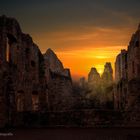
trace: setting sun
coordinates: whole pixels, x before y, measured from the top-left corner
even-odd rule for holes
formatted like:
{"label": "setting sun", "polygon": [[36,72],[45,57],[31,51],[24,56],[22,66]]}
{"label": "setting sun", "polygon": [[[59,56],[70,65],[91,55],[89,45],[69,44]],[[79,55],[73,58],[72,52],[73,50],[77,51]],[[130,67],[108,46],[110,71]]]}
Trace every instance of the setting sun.
{"label": "setting sun", "polygon": [[99,71],[100,76],[102,75],[103,71],[103,69],[99,69],[99,70],[97,68],[98,73]]}

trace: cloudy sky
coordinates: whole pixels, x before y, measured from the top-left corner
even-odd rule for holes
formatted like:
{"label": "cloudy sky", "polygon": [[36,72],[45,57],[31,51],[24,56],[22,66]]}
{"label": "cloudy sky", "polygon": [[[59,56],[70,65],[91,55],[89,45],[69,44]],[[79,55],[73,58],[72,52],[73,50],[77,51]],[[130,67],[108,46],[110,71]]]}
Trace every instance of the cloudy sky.
{"label": "cloudy sky", "polygon": [[132,33],[134,33],[140,21],[140,0],[0,0],[0,13],[11,17],[15,17],[19,22],[24,33],[29,33],[33,38],[34,42],[38,44],[39,47],[43,53],[49,48],[53,49],[62,61],[65,67],[70,67],[73,77],[76,78],[82,76],[87,76],[88,73],[91,67],[96,67],[99,72],[102,73],[105,62],[111,62],[113,67],[116,55],[118,54],[121,49],[127,48],[127,46],[131,37]]}

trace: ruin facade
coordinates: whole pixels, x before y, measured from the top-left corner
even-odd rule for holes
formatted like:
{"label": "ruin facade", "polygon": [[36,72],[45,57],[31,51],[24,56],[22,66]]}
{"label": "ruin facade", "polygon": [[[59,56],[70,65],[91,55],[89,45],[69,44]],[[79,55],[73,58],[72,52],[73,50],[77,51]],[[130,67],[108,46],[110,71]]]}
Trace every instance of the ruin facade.
{"label": "ruin facade", "polygon": [[128,82],[128,76],[127,78],[128,74],[127,71],[128,67],[127,60],[127,51],[125,50],[121,50],[121,53],[116,57],[115,68],[115,79],[114,94],[115,92],[114,97],[114,105],[115,109],[116,109],[120,110],[125,108],[127,100],[126,102],[127,89],[128,85],[127,86]]}
{"label": "ruin facade", "polygon": [[[7,124],[14,123],[16,118],[16,114],[22,112],[43,112],[48,110],[50,111],[54,109],[68,109],[70,105],[69,104],[68,100],[63,100],[64,95],[67,98],[71,96],[72,88],[72,82],[69,69],[64,69],[62,64],[57,58],[54,53],[49,50],[48,49],[47,54],[43,55],[36,44],[33,41],[30,35],[23,33],[17,21],[13,18],[9,18],[5,16],[0,16],[0,127],[1,127]],[[58,99],[58,95],[59,96],[63,97],[56,102],[54,98]]]}
{"label": "ruin facade", "polygon": [[70,71],[69,69],[65,69],[62,63],[58,58],[54,52],[50,49],[49,48],[43,56],[45,56],[44,57],[46,69],[45,70],[45,76],[47,80],[48,86],[48,93],[49,103],[49,107],[51,111],[62,111],[67,110],[72,108],[73,104],[73,97],[72,92],[73,94],[72,85],[72,81]]}
{"label": "ruin facade", "polygon": [[127,111],[135,108],[134,105],[139,98],[140,96],[140,57],[140,27],[139,25],[138,29],[135,34],[133,34],[127,50],[122,50],[120,54],[117,56],[115,64],[115,82],[116,82],[114,90],[114,97],[115,109],[118,109]]}

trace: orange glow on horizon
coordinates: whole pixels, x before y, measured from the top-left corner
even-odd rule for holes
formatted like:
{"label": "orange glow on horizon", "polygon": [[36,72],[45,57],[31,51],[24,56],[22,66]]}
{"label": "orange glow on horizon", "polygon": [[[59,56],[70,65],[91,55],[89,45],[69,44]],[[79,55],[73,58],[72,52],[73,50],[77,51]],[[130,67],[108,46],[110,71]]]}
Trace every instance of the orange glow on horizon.
{"label": "orange glow on horizon", "polygon": [[89,72],[91,68],[91,67],[95,67],[101,76],[104,70],[104,66],[106,62],[111,62],[113,70],[114,70],[114,64],[116,57],[120,51],[122,49],[127,47],[121,46],[115,46],[112,52],[112,47],[101,48],[97,48],[91,49],[92,48],[80,50],[66,51],[57,51],[56,53],[61,61],[63,62],[64,66],[70,68],[73,79],[76,79],[84,76],[85,77],[87,78]]}
{"label": "orange glow on horizon", "polygon": [[97,71],[101,74],[102,74],[104,70],[104,66],[106,62],[111,62],[113,70],[114,72],[114,65],[116,57],[119,53],[120,53],[121,49],[126,49],[132,34],[135,30],[134,28],[126,27],[112,27],[108,28],[96,27],[92,27],[88,26],[90,27],[83,27],[82,30],[77,28],[70,28],[58,30],[56,31],[40,33],[34,34],[34,40],[36,40],[40,48],[43,53],[49,48],[51,48],[56,53],[58,57],[62,62],[65,68],[69,68],[71,72],[72,78],[78,80],[78,78],[83,77],[83,75],[86,79],[91,68],[92,67],[96,67]]}

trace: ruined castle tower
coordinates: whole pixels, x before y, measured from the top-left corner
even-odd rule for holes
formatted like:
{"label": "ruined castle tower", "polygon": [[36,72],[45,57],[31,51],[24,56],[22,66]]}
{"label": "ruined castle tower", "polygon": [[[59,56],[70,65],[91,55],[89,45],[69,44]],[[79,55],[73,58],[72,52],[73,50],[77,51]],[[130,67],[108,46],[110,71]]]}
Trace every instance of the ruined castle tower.
{"label": "ruined castle tower", "polygon": [[97,68],[91,68],[91,69],[88,75],[88,87],[91,92],[91,95],[95,96],[96,95],[100,92],[101,79],[99,74],[96,69]]}
{"label": "ruined castle tower", "polygon": [[104,71],[101,77],[102,81],[102,84],[105,86],[110,86],[113,82],[113,70],[110,62],[107,62],[104,67]]}
{"label": "ruined castle tower", "polygon": [[91,68],[91,69],[88,75],[88,82],[89,84],[98,85],[100,84],[100,76],[96,69],[97,68]]}

